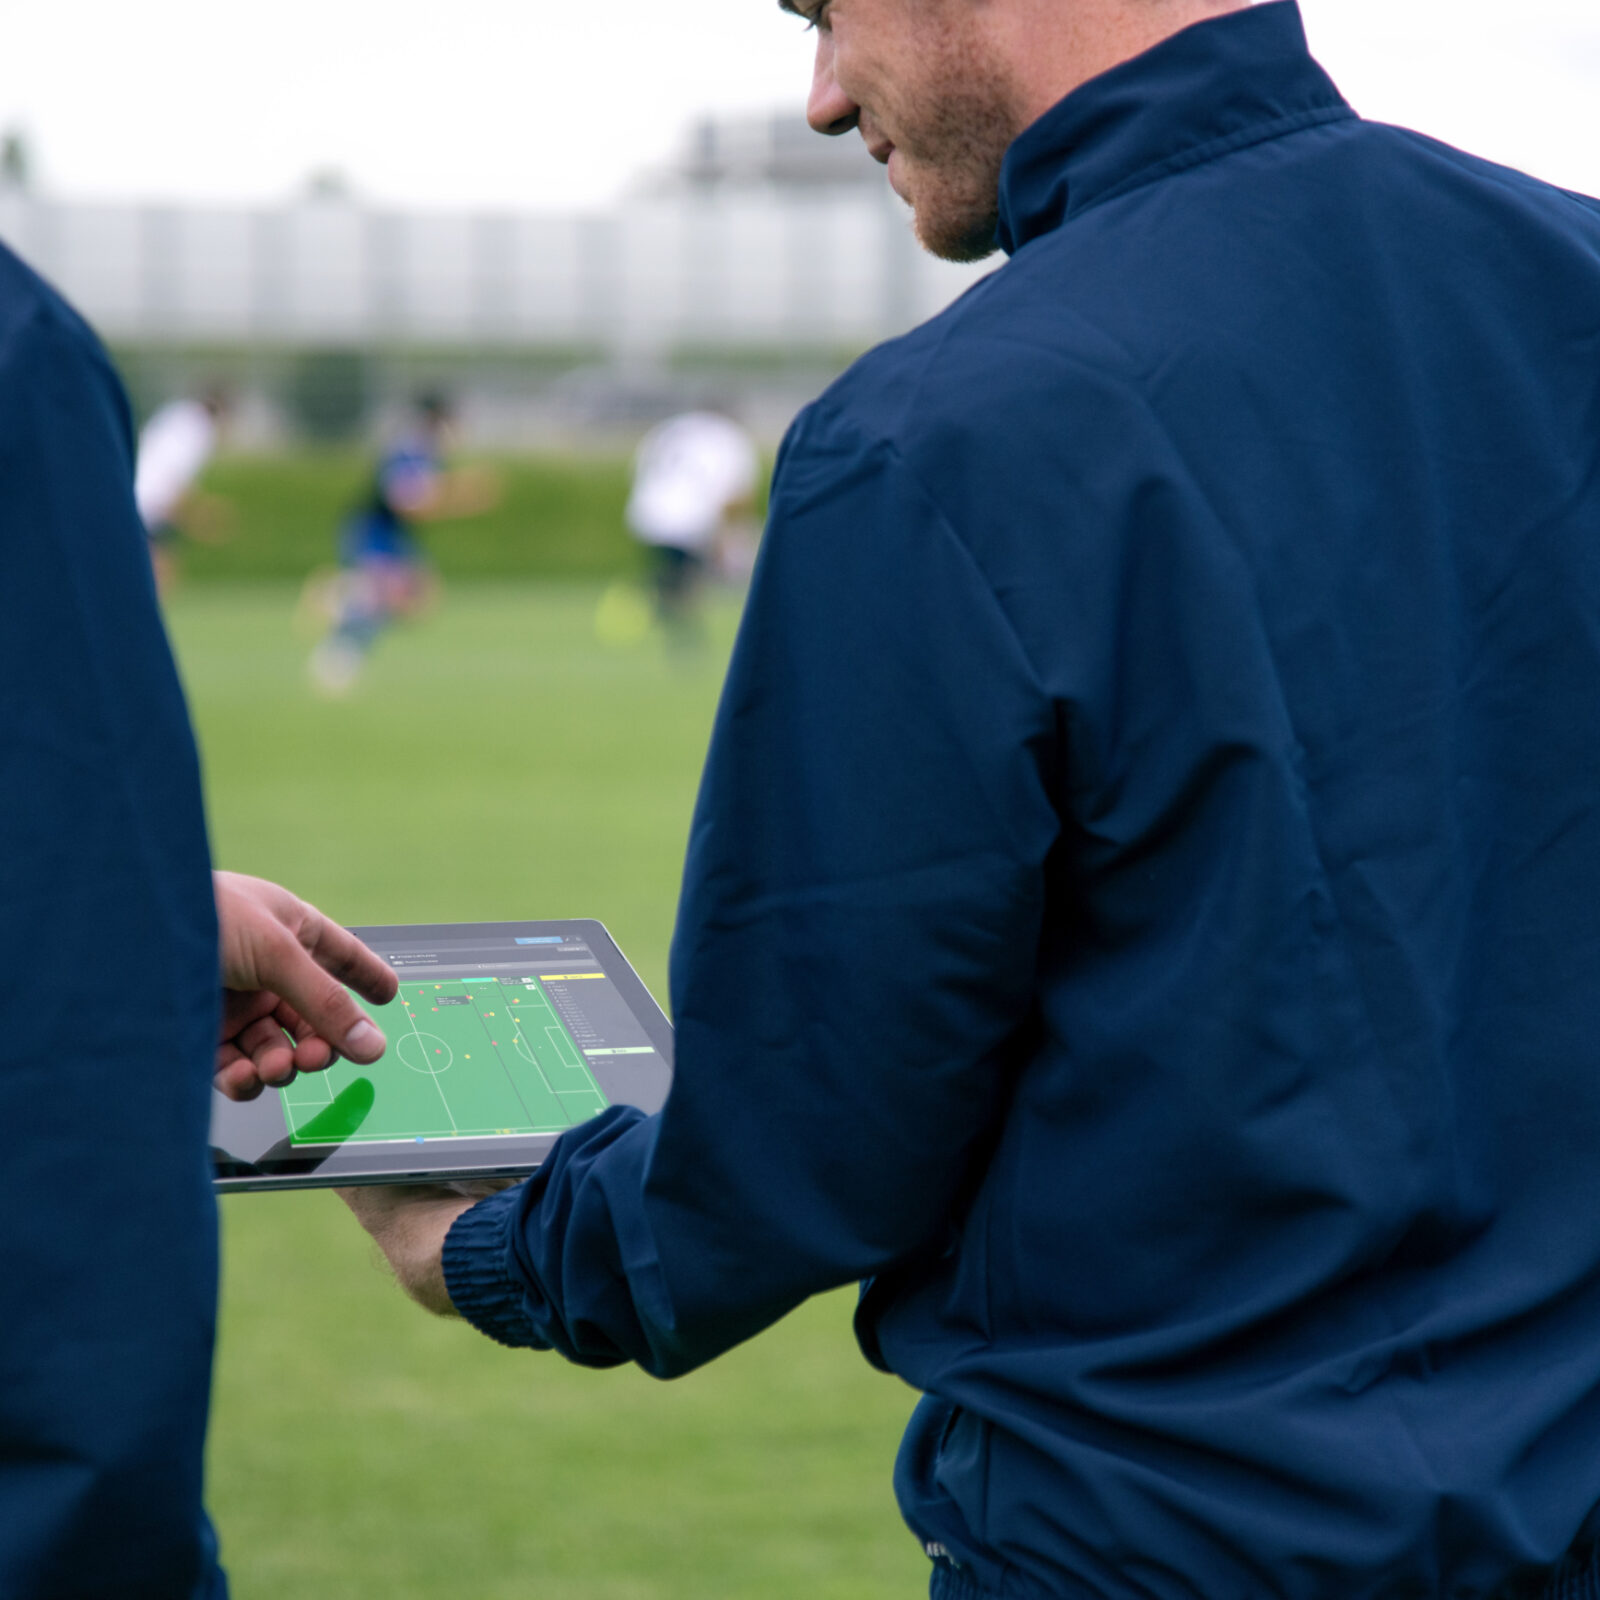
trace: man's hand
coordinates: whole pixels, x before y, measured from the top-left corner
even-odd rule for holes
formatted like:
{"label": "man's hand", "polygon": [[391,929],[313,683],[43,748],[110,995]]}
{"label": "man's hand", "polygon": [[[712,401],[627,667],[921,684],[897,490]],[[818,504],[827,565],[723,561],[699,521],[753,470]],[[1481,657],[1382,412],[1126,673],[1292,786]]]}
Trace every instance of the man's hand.
{"label": "man's hand", "polygon": [[336,1191],[382,1250],[404,1291],[422,1307],[440,1316],[459,1316],[448,1296],[443,1269],[442,1254],[446,1236],[456,1219],[479,1199],[507,1185],[507,1181],[474,1184],[358,1187]]}
{"label": "man's hand", "polygon": [[390,967],[352,935],[287,890],[263,880],[220,871],[213,875],[221,938],[222,1025],[215,1070],[216,1088],[234,1100],[250,1100],[266,1086],[287,1084],[298,1071],[323,1070],[340,1054],[362,1064],[376,1060],[386,1048],[386,1039],[346,991],[346,985],[377,1005],[388,1002],[397,991],[398,980]]}

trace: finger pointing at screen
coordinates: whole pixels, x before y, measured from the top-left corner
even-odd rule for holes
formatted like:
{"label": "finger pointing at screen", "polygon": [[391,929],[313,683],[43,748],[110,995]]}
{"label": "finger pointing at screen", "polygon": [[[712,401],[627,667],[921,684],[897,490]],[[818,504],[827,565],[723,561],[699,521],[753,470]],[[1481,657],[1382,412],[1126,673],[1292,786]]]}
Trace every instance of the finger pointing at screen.
{"label": "finger pointing at screen", "polygon": [[350,933],[286,889],[264,880],[225,871],[213,875],[220,934],[223,1011],[215,1078],[218,1089],[233,1099],[252,1099],[265,1085],[286,1083],[298,1071],[320,1071],[339,1054],[363,1063],[378,1059],[387,1042],[350,994],[349,989],[378,1005],[393,999],[398,982],[390,967]]}

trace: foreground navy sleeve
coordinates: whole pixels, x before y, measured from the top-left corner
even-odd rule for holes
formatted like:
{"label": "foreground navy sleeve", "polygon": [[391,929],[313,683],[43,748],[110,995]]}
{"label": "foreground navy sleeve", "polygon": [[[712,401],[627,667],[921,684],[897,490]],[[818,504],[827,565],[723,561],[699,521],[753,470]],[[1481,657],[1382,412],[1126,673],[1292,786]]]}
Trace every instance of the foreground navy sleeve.
{"label": "foreground navy sleeve", "polygon": [[206,1160],[210,1054],[214,1046],[217,954],[197,760],[177,679],[161,627],[131,493],[132,445],[123,394],[91,334],[49,291],[0,249],[0,541],[9,586],[0,644],[0,977],[5,995],[0,1040],[0,1276],[5,1306],[0,1353],[0,1592],[10,1600],[177,1600],[225,1593],[201,1504],[201,1472],[216,1297],[216,1225]]}
{"label": "foreground navy sleeve", "polygon": [[905,463],[825,403],[798,422],[779,465],[767,538],[721,706],[693,828],[672,963],[678,1073],[668,1105],[655,1120],[617,1111],[565,1137],[539,1176],[464,1215],[447,1243],[447,1283],[462,1313],[503,1342],[553,1346],[585,1363],[632,1360],[659,1374],[681,1372],[759,1330],[811,1293],[941,1252],[1003,1102],[1009,1069],[1027,1035],[1047,857],[1057,836],[1052,715],[992,593]]}

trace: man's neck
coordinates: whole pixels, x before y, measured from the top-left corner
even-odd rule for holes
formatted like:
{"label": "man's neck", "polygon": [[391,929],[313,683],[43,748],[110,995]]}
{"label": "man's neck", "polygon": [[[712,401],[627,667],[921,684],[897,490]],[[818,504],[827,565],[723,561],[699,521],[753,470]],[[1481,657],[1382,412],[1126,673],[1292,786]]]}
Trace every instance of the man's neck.
{"label": "man's neck", "polygon": [[1012,86],[1010,113],[1018,131],[1028,126],[1074,89],[1191,25],[1247,7],[1252,0],[989,0],[986,22],[999,61],[1003,62]]}

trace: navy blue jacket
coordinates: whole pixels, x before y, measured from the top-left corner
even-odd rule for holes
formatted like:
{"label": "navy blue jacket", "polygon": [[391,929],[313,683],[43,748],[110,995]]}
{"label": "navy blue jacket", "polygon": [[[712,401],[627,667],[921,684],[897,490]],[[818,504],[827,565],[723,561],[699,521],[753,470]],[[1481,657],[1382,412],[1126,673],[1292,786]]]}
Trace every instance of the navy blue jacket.
{"label": "navy blue jacket", "polygon": [[1410,133],[1359,121],[1307,53],[1296,9],[1280,2],[1198,25],[1074,92],[1016,140],[1001,176],[1003,266],[940,317],[864,359],[796,422],[777,468],[770,525],[721,708],[692,835],[672,966],[679,1078],[659,1119],[611,1113],[567,1138],[544,1173],[463,1217],[446,1250],[456,1304],[496,1337],[673,1374],[706,1359],[829,1284],[869,1278],[857,1323],[867,1355],[923,1392],[896,1474],[905,1516],[936,1557],[936,1594],[1322,1600],[1482,1595],[1557,1558],[1600,1491],[1600,208]]}
{"label": "navy blue jacket", "polygon": [[0,247],[0,545],[8,584],[0,643],[0,1252],[0,1591],[9,1600],[219,1600],[226,1593],[201,1507],[202,1454],[215,1316],[216,1224],[207,1153],[210,1064],[216,1040],[217,946],[198,766],[182,695],[156,607],[144,534],[132,498],[133,450],[125,397],[94,336],[50,290]]}

